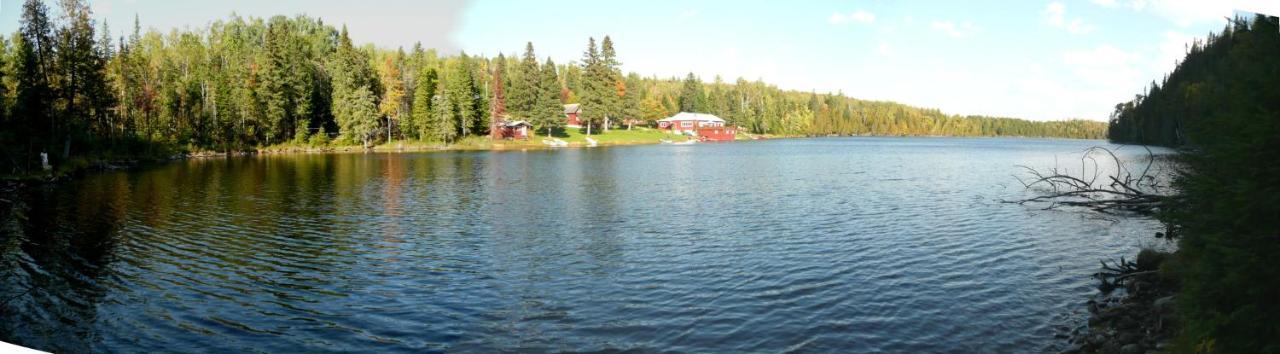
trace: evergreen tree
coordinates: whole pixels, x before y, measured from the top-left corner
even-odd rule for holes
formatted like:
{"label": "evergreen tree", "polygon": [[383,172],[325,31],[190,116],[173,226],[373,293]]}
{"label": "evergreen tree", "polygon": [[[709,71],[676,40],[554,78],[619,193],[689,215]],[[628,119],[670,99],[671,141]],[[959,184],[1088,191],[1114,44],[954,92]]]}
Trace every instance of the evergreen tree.
{"label": "evergreen tree", "polygon": [[537,129],[546,131],[549,138],[553,129],[561,128],[565,125],[564,108],[559,98],[560,92],[560,86],[554,63],[549,57],[538,72],[540,77],[537,88],[537,102],[532,124]]}
{"label": "evergreen tree", "polygon": [[433,97],[437,96],[436,91],[438,83],[438,74],[434,68],[429,68],[424,70],[416,85],[413,104],[414,132],[419,139],[426,139],[434,137],[435,127],[432,112]]}
{"label": "evergreen tree", "polygon": [[683,83],[679,98],[679,110],[683,112],[706,112],[706,105],[705,98],[701,81],[690,72],[686,77]]}
{"label": "evergreen tree", "polygon": [[367,56],[361,50],[354,48],[344,27],[339,38],[337,51],[334,59],[330,64],[330,74],[333,78],[333,94],[334,104],[332,109],[334,117],[345,140],[350,141],[360,141],[367,147],[371,138],[370,133],[377,127],[378,99],[378,81],[374,74]]}
{"label": "evergreen tree", "polygon": [[606,132],[614,122],[624,116],[624,97],[626,88],[623,79],[620,67],[621,63],[616,59],[616,51],[610,37],[606,35],[603,39],[601,45],[600,70],[600,81],[604,105],[604,128]]}
{"label": "evergreen tree", "polygon": [[449,62],[450,69],[447,84],[449,96],[456,113],[455,125],[459,136],[466,136],[472,134],[479,134],[486,127],[483,101],[480,89],[477,85],[471,58],[464,51],[457,59]]}
{"label": "evergreen tree", "polygon": [[[57,132],[58,123],[52,110],[53,91],[51,74],[54,70],[53,65],[54,42],[52,32],[52,24],[48,16],[48,9],[41,0],[28,0],[24,3],[21,21],[21,42],[15,43],[19,62],[17,98],[15,114],[26,122],[21,125],[27,129],[21,136],[28,136],[34,145],[51,144]],[[29,161],[35,157],[35,151],[28,151],[24,160]]]}
{"label": "evergreen tree", "polygon": [[453,100],[448,98],[451,94],[447,88],[440,94],[433,97],[432,112],[434,131],[434,136],[446,144],[450,143],[452,139],[458,136],[456,126],[458,126],[457,111],[453,105]]}
{"label": "evergreen tree", "polygon": [[360,86],[353,91],[342,96],[341,104],[337,106],[340,111],[335,115],[347,118],[341,121],[341,128],[345,135],[361,142],[363,147],[370,147],[377,128],[379,114],[374,94],[365,86]]}
{"label": "evergreen tree", "polygon": [[607,68],[600,54],[597,50],[594,38],[589,38],[588,49],[584,52],[581,65],[584,75],[581,82],[581,96],[579,117],[587,127],[588,134],[590,134],[592,127],[602,122],[607,115],[612,102]]}
{"label": "evergreen tree", "polygon": [[515,71],[515,77],[510,94],[509,109],[514,116],[532,120],[536,119],[534,115],[539,97],[541,77],[538,61],[534,53],[534,48],[531,42],[526,44],[524,53]]}

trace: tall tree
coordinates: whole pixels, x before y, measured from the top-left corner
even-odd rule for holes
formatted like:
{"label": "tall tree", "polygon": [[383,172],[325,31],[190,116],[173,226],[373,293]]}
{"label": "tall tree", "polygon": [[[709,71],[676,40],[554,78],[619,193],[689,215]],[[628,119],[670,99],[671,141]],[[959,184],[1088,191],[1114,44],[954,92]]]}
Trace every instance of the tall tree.
{"label": "tall tree", "polygon": [[525,45],[525,50],[518,66],[516,67],[514,81],[511,87],[509,106],[511,113],[515,116],[531,120],[537,119],[534,115],[539,94],[541,76],[539,72],[539,64],[534,52],[534,47],[530,41]]}
{"label": "tall tree", "polygon": [[584,75],[581,81],[580,118],[587,127],[587,132],[589,136],[593,126],[603,121],[607,115],[611,101],[610,94],[610,87],[608,78],[607,69],[596,46],[595,38],[589,38],[588,49],[584,52],[581,65]]}
{"label": "tall tree", "polygon": [[405,93],[399,66],[390,55],[383,59],[382,64],[379,68],[380,80],[383,89],[383,93],[379,107],[379,112],[386,120],[385,128],[388,143],[392,142],[392,130],[395,124],[400,118],[403,107],[402,103]]}
{"label": "tall tree", "polygon": [[490,135],[497,138],[500,131],[496,125],[503,122],[507,113],[505,88],[506,84],[505,77],[505,57],[500,53],[493,64],[491,88],[490,109]]}
{"label": "tall tree", "polygon": [[549,138],[554,129],[562,128],[565,123],[563,106],[559,99],[561,86],[556,71],[556,65],[549,57],[541,69],[537,71],[538,79],[536,101],[533,117],[533,124],[537,129],[546,131]]}
{"label": "tall tree", "polygon": [[487,126],[484,111],[484,101],[480,88],[476,83],[476,78],[471,58],[463,51],[456,59],[448,62],[449,68],[449,73],[446,81],[451,102],[456,112],[456,128],[459,132],[459,137],[481,132]]}
{"label": "tall tree", "polygon": [[435,126],[432,114],[433,97],[437,96],[438,76],[437,72],[435,68],[428,68],[422,72],[421,76],[418,80],[414,91],[413,112],[413,126],[415,129],[414,133],[420,139],[428,139],[434,137]]}
{"label": "tall tree", "polygon": [[[20,69],[18,73],[18,89],[15,114],[26,121],[27,134],[35,145],[51,143],[57,132],[57,122],[52,107],[53,94],[51,73],[53,72],[54,53],[53,26],[48,16],[48,9],[41,0],[28,0],[24,3],[21,21],[21,42],[15,43]],[[34,158],[34,154],[28,151],[26,159]],[[43,119],[44,124],[39,123]]]}
{"label": "tall tree", "polygon": [[[348,141],[359,141],[368,147],[371,130],[377,127],[378,97],[378,81],[372,70],[369,59],[363,51],[354,48],[344,27],[339,37],[337,50],[329,66],[329,72],[333,79],[333,95],[334,103],[332,109],[343,138]],[[373,114],[365,114],[370,110]],[[373,109],[366,110],[369,106]]]}
{"label": "tall tree", "polygon": [[457,118],[457,111],[453,106],[453,100],[448,98],[451,94],[447,88],[443,93],[437,95],[433,98],[432,109],[433,125],[435,129],[434,136],[446,144],[450,143],[454,137],[459,136],[456,127],[458,125]]}
{"label": "tall tree", "polygon": [[624,103],[623,99],[626,89],[616,52],[611,36],[606,35],[601,42],[600,75],[599,80],[601,85],[604,102],[604,129],[606,133],[614,121],[624,117]]}
{"label": "tall tree", "polygon": [[360,86],[353,91],[342,96],[341,104],[336,106],[339,111],[336,115],[346,117],[341,128],[345,134],[360,141],[363,147],[370,147],[374,136],[377,132],[378,112],[374,94],[365,86]]}
{"label": "tall tree", "polygon": [[690,72],[683,82],[679,97],[679,110],[685,112],[706,112],[706,102],[701,81]]}

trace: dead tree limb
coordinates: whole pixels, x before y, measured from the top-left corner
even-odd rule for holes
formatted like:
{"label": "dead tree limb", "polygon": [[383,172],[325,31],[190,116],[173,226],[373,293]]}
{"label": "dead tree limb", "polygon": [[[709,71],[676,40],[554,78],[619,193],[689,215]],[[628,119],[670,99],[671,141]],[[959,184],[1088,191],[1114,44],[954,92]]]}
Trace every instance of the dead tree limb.
{"label": "dead tree limb", "polygon": [[[1155,213],[1169,196],[1164,193],[1165,188],[1151,172],[1155,161],[1155,154],[1148,148],[1144,147],[1147,152],[1147,161],[1139,173],[1132,172],[1113,150],[1102,147],[1091,147],[1083,152],[1080,162],[1081,168],[1077,176],[1057,167],[1044,170],[1039,170],[1026,166],[1017,166],[1024,170],[1024,175],[1013,176],[1026,188],[1039,191],[1042,195],[1018,200],[1006,200],[1002,202],[1026,205],[1042,205],[1045,210],[1063,207],[1081,207],[1107,214],[1122,214],[1127,213],[1149,215]],[[1104,176],[1101,168],[1104,163],[1114,166],[1114,170]]]}

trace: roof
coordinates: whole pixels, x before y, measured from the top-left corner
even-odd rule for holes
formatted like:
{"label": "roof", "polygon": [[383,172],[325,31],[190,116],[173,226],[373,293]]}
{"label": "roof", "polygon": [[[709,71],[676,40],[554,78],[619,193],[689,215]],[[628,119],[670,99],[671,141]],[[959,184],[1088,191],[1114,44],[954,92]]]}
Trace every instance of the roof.
{"label": "roof", "polygon": [[520,120],[516,121],[511,121],[503,123],[504,126],[509,127],[517,127],[521,125],[531,126],[531,124],[523,120]]}
{"label": "roof", "polygon": [[575,113],[579,113],[580,109],[580,105],[578,104],[567,104],[565,105],[564,106],[564,113],[567,114]]}
{"label": "roof", "polygon": [[674,116],[657,121],[660,122],[685,121],[713,122],[726,122],[722,119],[712,114],[699,113],[681,112]]}

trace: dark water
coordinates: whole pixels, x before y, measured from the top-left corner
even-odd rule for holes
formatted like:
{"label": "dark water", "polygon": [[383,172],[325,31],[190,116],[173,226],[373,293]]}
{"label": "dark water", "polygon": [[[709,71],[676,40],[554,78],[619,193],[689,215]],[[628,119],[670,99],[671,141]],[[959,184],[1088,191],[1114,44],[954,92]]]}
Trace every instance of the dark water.
{"label": "dark water", "polygon": [[135,172],[94,175],[62,186],[6,196],[0,251],[0,340],[41,349],[71,352],[349,352],[674,350],[679,351],[932,352],[1047,351],[1064,344],[1054,335],[1081,324],[1083,303],[1095,291],[1089,277],[1102,259],[1132,254],[1159,226],[1144,220],[1102,220],[1085,213],[1041,210],[994,201],[1028,195],[1012,177],[1018,164],[1042,167],[1077,165],[1080,150],[1103,142],[1023,139],[839,138],[680,146],[651,146],[551,151],[271,156],[178,162]]}

